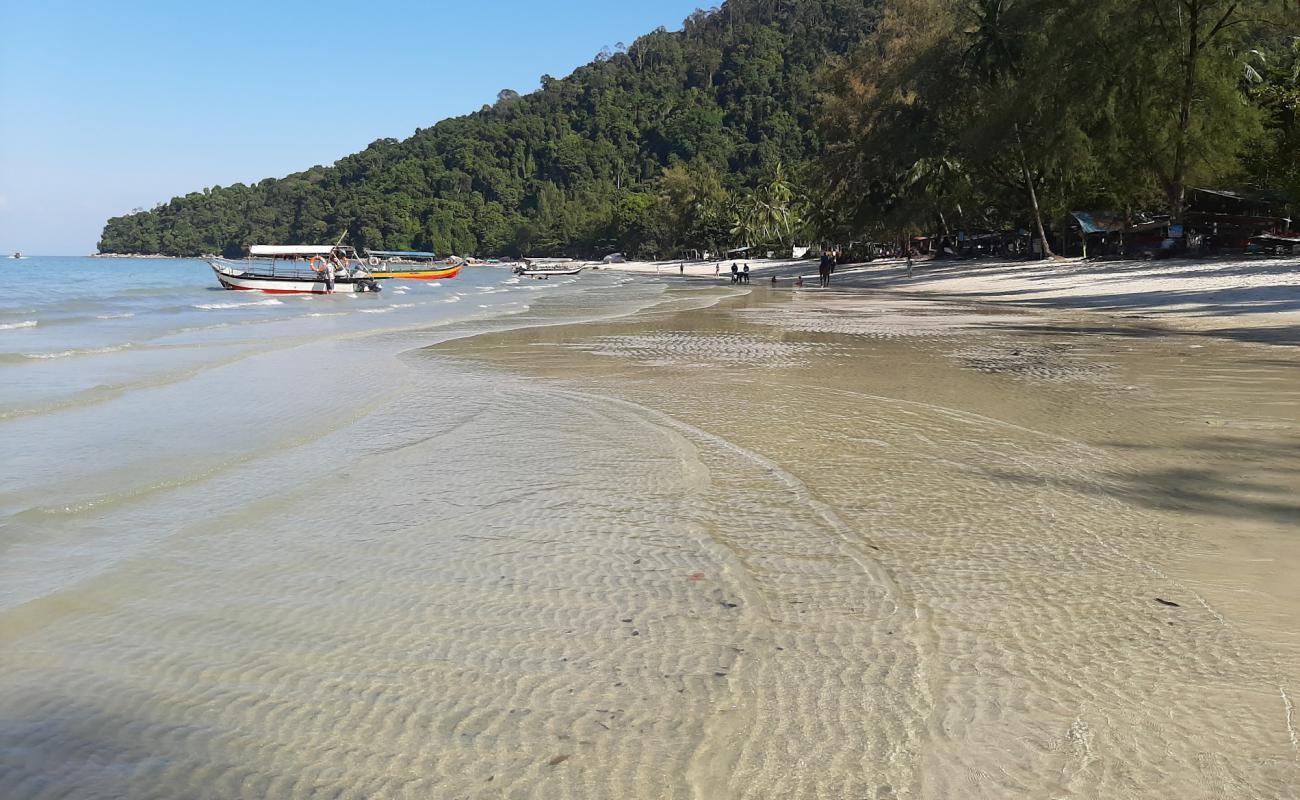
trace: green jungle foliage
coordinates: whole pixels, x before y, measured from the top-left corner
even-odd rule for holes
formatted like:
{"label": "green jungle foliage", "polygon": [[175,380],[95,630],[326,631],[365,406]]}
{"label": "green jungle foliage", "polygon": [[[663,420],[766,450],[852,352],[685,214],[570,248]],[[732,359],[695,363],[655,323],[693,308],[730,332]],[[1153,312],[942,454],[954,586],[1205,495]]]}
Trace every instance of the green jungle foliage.
{"label": "green jungle foliage", "polygon": [[[170,254],[237,253],[248,243],[330,243],[346,232],[348,245],[380,249],[412,249],[469,255],[602,255],[617,251],[650,256],[726,246],[740,218],[738,207],[757,187],[785,184],[784,166],[803,167],[823,149],[816,121],[818,74],[832,56],[849,52],[874,28],[878,0],[730,0],[721,9],[695,12],[677,33],[658,30],[615,52],[605,51],[565,80],[542,76],[542,89],[526,96],[503,90],[495,104],[469,116],[446,120],[403,141],[384,139],[332,165],[250,185],[216,187],[180,197],[153,209],[108,220],[99,247],[105,252]],[[745,216],[770,223],[763,231],[780,229],[780,220],[759,212]]]}
{"label": "green jungle foliage", "polygon": [[931,0],[889,0],[872,39],[827,73],[827,96],[822,115],[826,147],[818,172],[823,190],[813,214],[824,234],[873,230],[896,233],[1025,227],[1037,237],[1072,210],[1105,210],[1130,216],[1164,212],[1178,220],[1186,209],[1187,189],[1197,186],[1260,190],[1276,196],[1279,210],[1300,211],[1300,10],[1293,0]]}
{"label": "green jungle foliage", "polygon": [[526,96],[504,90],[492,107],[424,129],[405,141],[384,139],[334,164],[248,186],[216,187],[108,221],[99,248],[104,252],[236,255],[247,243],[329,243],[345,233],[352,246],[474,255],[667,256],[744,244],[777,246],[968,229],[1029,228],[1049,246],[1047,231],[1071,209],[1182,215],[1189,186],[1266,189],[1300,212],[1300,11],[1295,0],[797,0],[729,0],[720,8],[694,13],[679,32],[655,31],[559,80],[543,75],[541,89]]}

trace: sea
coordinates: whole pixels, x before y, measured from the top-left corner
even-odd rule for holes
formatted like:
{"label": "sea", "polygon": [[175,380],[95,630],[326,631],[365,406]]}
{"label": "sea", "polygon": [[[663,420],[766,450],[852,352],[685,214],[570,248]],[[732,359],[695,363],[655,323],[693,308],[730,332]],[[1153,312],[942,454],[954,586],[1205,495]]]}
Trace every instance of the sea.
{"label": "sea", "polygon": [[1176,334],[1094,315],[987,307],[883,293],[733,287],[600,270],[538,282],[485,266],[441,282],[390,280],[380,294],[272,297],[221,290],[203,261],[32,257],[0,265],[0,798],[755,798],[1290,798],[1300,784],[1300,637],[1294,569],[1300,562],[1300,376],[1294,349]]}

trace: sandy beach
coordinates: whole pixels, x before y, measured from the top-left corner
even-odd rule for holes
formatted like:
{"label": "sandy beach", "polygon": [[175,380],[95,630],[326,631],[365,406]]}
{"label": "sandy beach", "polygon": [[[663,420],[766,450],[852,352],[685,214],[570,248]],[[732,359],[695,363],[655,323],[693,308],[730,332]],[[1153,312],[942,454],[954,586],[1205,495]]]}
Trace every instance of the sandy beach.
{"label": "sandy beach", "polygon": [[[636,607],[637,647],[685,659],[650,668],[661,689],[704,702],[698,743],[674,770],[687,784],[630,793],[648,797],[1292,797],[1298,774],[1294,715],[1300,598],[1289,576],[1300,560],[1296,544],[1300,389],[1291,352],[1127,329],[1083,333],[1061,316],[872,294],[756,292],[709,309],[522,335],[505,333],[450,343],[439,350],[545,380],[555,395],[657,432],[671,452],[654,479],[675,484],[671,518],[693,520],[691,541],[653,539],[659,559],[613,557],[606,566],[615,604]],[[614,651],[612,676],[645,663]],[[620,795],[597,782],[576,796]],[[598,623],[596,641],[628,632]]]}
{"label": "sandy beach", "polygon": [[[890,259],[866,264],[847,264],[837,270],[831,288],[891,290],[921,296],[1038,308],[1103,312],[1126,322],[1260,341],[1300,343],[1300,258],[1239,257],[1145,261],[1089,261],[1073,259],[1034,262],[986,260],[968,261],[917,261],[910,277],[903,261]],[[792,288],[796,277],[802,275],[805,289],[816,287],[817,264],[808,260],[738,260],[751,266],[753,282],[768,284],[775,275],[779,287]],[[729,283],[730,262],[629,263],[609,267],[636,273],[714,279]]]}
{"label": "sandy beach", "polygon": [[[7,605],[0,613],[0,780],[11,797],[736,798],[1156,798],[1293,797],[1300,783],[1299,694],[1300,367],[1293,348],[1181,333],[1092,311],[953,300],[903,291],[739,290],[704,275],[664,280],[609,269],[555,281],[524,281],[499,270],[367,305],[193,307],[229,320],[203,338],[177,332],[109,354],[26,361],[21,368],[107,358],[142,371],[137,386],[31,407],[3,423],[21,458],[7,465]],[[240,410],[272,408],[279,397],[331,397],[332,415],[210,415],[212,396]],[[282,349],[228,354],[207,336],[245,347],[262,324],[296,332]],[[849,279],[893,281],[890,265],[870,265]],[[157,353],[186,355],[181,372],[158,373]],[[437,326],[418,324],[436,308],[464,308]],[[90,446],[117,460],[76,461]]]}

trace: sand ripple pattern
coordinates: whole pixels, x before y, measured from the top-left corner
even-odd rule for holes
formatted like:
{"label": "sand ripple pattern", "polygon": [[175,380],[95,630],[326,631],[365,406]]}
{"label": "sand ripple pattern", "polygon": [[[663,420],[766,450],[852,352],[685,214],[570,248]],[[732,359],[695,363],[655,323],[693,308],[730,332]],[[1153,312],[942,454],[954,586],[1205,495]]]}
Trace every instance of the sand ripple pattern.
{"label": "sand ripple pattern", "polygon": [[[443,346],[380,412],[154,496],[78,517],[72,534],[91,540],[98,526],[149,531],[154,538],[107,570],[0,615],[0,783],[6,798],[816,798],[989,798],[1290,798],[1300,783],[1287,663],[1168,569],[1169,553],[1190,545],[1188,533],[1124,495],[1126,467],[1113,453],[1066,435],[920,399],[901,399],[870,391],[871,371],[851,389],[807,369],[825,351],[840,372],[898,354],[894,340],[744,325],[744,330],[658,331],[647,325],[503,333]],[[945,353],[907,350],[929,370],[1018,396],[1035,371],[977,371],[957,362]],[[1096,390],[1097,417],[1122,413],[1129,398]]]}
{"label": "sand ripple pattern", "polygon": [[[776,640],[788,647],[758,669],[773,682],[747,684],[745,715],[729,745],[713,734],[700,748],[729,780],[708,784],[710,797],[843,797],[1008,798],[1015,797],[1296,798],[1300,767],[1288,651],[1245,632],[1166,565],[1194,542],[1172,517],[1136,507],[1127,488],[1130,467],[1106,450],[1051,432],[947,407],[809,383],[807,373],[771,373],[759,392],[708,344],[680,360],[712,367],[709,381],[690,380],[642,361],[643,371],[606,375],[575,369],[585,386],[670,415],[701,437],[699,448],[717,486],[730,485],[735,507],[767,510],[774,484],[806,486],[808,501],[825,504],[823,548],[841,534],[843,560],[837,561],[796,533],[765,538],[762,518],[746,523],[762,546],[752,553],[729,539],[762,603],[763,618],[791,638]],[[1049,354],[1076,369],[995,369],[1010,394],[1025,381],[1056,383],[1106,372],[1108,365],[1071,351]],[[1131,396],[1100,384],[1089,393],[1092,416],[1123,414]],[[837,353],[842,364],[877,356],[869,344]],[[795,658],[809,668],[785,671]],[[1043,355],[1021,340],[1022,353]],[[749,454],[732,463],[722,453]]]}
{"label": "sand ripple pattern", "polygon": [[628,358],[647,365],[680,367],[725,365],[738,366],[787,367],[805,363],[813,351],[830,349],[821,345],[805,342],[779,342],[763,337],[724,332],[710,334],[701,333],[674,332],[631,336],[601,336],[588,343],[571,345],[576,349],[611,358]]}

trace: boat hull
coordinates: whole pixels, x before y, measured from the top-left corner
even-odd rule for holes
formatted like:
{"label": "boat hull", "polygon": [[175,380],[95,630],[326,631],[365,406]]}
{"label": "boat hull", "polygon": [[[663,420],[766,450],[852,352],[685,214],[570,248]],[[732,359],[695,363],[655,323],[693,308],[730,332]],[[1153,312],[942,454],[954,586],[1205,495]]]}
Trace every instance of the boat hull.
{"label": "boat hull", "polygon": [[377,279],[439,280],[456,278],[462,270],[461,265],[451,267],[432,269],[405,268],[397,267],[388,269],[380,268],[374,268],[371,273],[372,277]]}
{"label": "boat hull", "polygon": [[344,294],[376,291],[366,279],[339,278],[335,280],[332,287],[322,278],[306,278],[294,276],[277,276],[252,273],[214,262],[209,262],[218,280],[223,287],[229,290],[262,292],[268,294]]}
{"label": "boat hull", "polygon": [[564,270],[539,270],[535,269],[531,270],[527,269],[521,270],[517,270],[515,274],[526,277],[539,277],[544,278],[560,276],[569,276],[576,275],[582,272],[586,267]]}

